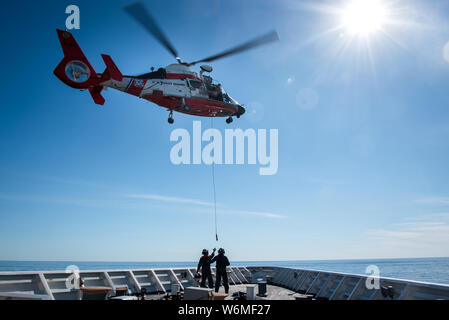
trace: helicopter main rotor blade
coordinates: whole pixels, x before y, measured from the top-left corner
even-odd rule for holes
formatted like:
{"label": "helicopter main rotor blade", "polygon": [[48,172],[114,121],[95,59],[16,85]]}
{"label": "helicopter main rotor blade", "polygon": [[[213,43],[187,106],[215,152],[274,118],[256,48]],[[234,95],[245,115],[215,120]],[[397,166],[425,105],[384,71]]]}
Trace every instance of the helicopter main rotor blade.
{"label": "helicopter main rotor blade", "polygon": [[211,56],[207,58],[189,63],[186,65],[191,66],[201,62],[209,62],[231,55],[236,54],[256,47],[272,42],[280,40],[278,34],[275,30],[269,33],[255,39],[247,42],[218,54]]}
{"label": "helicopter main rotor blade", "polygon": [[123,10],[126,12],[139,23],[154,37],[178,60],[179,60],[177,51],[170,42],[146,8],[141,2],[137,2],[124,7]]}

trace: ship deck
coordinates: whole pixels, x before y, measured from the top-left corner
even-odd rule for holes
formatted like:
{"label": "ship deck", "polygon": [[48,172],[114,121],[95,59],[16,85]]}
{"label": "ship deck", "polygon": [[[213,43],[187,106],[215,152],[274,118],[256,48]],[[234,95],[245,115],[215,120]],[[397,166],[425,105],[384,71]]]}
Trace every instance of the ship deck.
{"label": "ship deck", "polygon": [[[256,295],[255,299],[258,300],[295,300],[296,292],[285,288],[273,285],[267,285],[267,295],[263,297]],[[232,294],[236,293],[241,292],[247,293],[247,288],[246,290],[247,285],[236,285],[230,286],[229,295],[225,300],[233,300]],[[222,288],[219,292],[223,292]]]}
{"label": "ship deck", "polygon": [[[267,285],[267,295],[261,296],[256,295],[255,300],[296,300],[297,293],[294,291],[288,289],[273,285]],[[229,293],[227,295],[223,300],[234,300],[234,294],[239,293],[247,293],[247,284],[238,284],[236,285],[231,285],[229,289]],[[158,294],[149,294],[145,296],[145,300],[160,300],[166,298],[167,294],[160,293]],[[220,296],[221,295],[225,294],[222,286],[219,291]]]}
{"label": "ship deck", "polygon": [[[375,278],[365,275],[350,274],[334,272],[266,266],[235,266],[227,268],[230,287],[230,294],[224,299],[231,300],[236,292],[247,293],[247,286],[256,284],[255,294],[259,294],[257,283],[266,282],[267,288],[267,296],[256,296],[256,299],[281,300],[323,299],[328,300],[449,300],[449,285],[381,277]],[[0,299],[66,300],[107,299],[116,296],[125,296],[131,299],[143,294],[149,299],[162,299],[166,297],[173,296],[172,291],[181,292],[190,287],[199,287],[198,279],[194,277],[195,268],[170,268],[127,270],[96,270],[0,272]],[[224,290],[222,286],[219,291],[223,294]]]}

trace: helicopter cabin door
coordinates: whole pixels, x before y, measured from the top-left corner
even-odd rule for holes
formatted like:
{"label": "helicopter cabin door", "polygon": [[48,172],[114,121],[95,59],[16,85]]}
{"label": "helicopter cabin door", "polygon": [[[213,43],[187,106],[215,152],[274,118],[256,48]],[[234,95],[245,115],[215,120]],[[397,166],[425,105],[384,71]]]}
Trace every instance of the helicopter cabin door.
{"label": "helicopter cabin door", "polygon": [[189,85],[190,91],[192,97],[199,97],[203,98],[205,95],[207,98],[207,94],[203,84],[202,81],[194,79],[189,79],[187,80]]}

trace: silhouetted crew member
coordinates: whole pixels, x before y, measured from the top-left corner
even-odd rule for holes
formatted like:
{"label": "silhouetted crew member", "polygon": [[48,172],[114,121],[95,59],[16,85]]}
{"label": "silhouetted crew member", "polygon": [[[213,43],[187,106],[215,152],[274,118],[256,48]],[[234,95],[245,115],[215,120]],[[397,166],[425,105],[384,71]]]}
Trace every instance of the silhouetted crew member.
{"label": "silhouetted crew member", "polygon": [[197,274],[201,268],[202,278],[200,286],[202,287],[206,287],[206,280],[207,278],[209,288],[213,288],[214,284],[212,276],[210,264],[215,255],[215,251],[216,249],[214,247],[212,255],[209,256],[208,251],[207,249],[203,249],[202,254],[204,255],[200,258],[197,269]]}
{"label": "silhouetted crew member", "polygon": [[227,277],[226,267],[230,265],[228,258],[224,255],[225,251],[222,247],[218,251],[218,255],[214,258],[212,259],[211,263],[216,262],[216,275],[215,292],[218,292],[221,284],[221,279],[223,279],[223,285],[225,289],[225,293],[229,293],[228,276]]}

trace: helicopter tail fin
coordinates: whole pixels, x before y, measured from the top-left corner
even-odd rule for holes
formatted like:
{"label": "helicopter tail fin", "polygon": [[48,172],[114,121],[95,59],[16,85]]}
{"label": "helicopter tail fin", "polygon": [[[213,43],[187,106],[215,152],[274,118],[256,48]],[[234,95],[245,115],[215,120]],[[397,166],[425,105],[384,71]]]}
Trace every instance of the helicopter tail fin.
{"label": "helicopter tail fin", "polygon": [[106,69],[102,75],[102,81],[113,79],[111,80],[122,81],[123,77],[123,75],[115,64],[110,56],[102,54],[102,57],[106,66]]}
{"label": "helicopter tail fin", "polygon": [[103,87],[100,83],[110,80],[122,81],[123,76],[115,64],[110,56],[102,54],[102,57],[106,66],[106,68],[103,74],[97,76],[99,79],[96,86],[89,88],[89,91],[95,103],[99,105],[104,105],[105,101],[104,97],[101,94]]}
{"label": "helicopter tail fin", "polygon": [[64,55],[64,57],[55,69],[54,74],[64,83],[71,87],[79,89],[86,89],[95,87],[99,84],[101,75],[98,75],[86,57],[73,36],[70,32],[57,29],[58,36]]}

